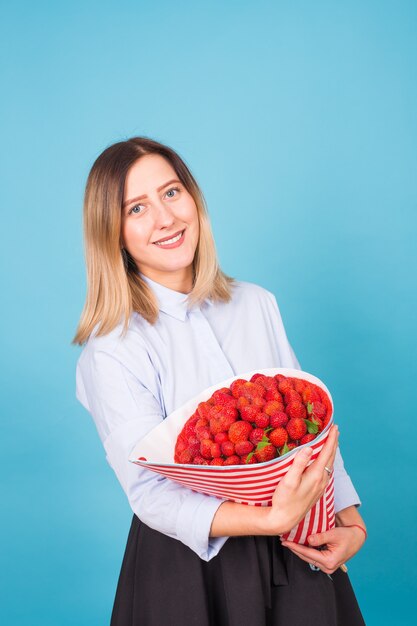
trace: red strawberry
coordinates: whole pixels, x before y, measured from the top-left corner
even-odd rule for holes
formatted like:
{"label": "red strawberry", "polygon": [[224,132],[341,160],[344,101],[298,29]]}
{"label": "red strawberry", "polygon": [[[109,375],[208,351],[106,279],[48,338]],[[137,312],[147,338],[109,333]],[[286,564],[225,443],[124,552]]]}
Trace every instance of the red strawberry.
{"label": "red strawberry", "polygon": [[216,457],[211,460],[209,464],[213,466],[222,466],[224,465],[224,461],[222,458],[218,457]]}
{"label": "red strawberry", "polygon": [[259,412],[256,417],[255,420],[256,427],[261,428],[265,428],[269,426],[270,420],[270,416],[265,413],[261,413]]}
{"label": "red strawberry", "polygon": [[266,393],[266,389],[260,385],[247,381],[242,387],[241,391],[243,396],[251,400],[257,397],[264,397]]}
{"label": "red strawberry", "polygon": [[224,387],[214,391],[211,397],[216,402],[214,403],[222,405],[226,402],[230,401],[233,397],[229,388]]}
{"label": "red strawberry", "polygon": [[301,403],[302,402],[302,398],[300,394],[296,391],[294,390],[290,390],[285,393],[284,398],[286,404],[288,404],[294,401],[300,402]]}
{"label": "red strawberry", "polygon": [[249,406],[250,404],[250,403],[249,399],[243,396],[239,396],[237,400],[237,409],[240,410],[241,410],[243,406]]}
{"label": "red strawberry", "polygon": [[197,408],[197,412],[198,412],[200,418],[208,420],[209,418],[209,411],[211,407],[211,405],[206,402],[200,402]]}
{"label": "red strawberry", "polygon": [[288,404],[286,408],[286,412],[290,418],[299,418],[303,419],[306,418],[307,414],[306,408],[302,402],[294,401],[293,401]]}
{"label": "red strawberry", "polygon": [[194,456],[191,451],[190,449],[185,449],[179,456],[179,462],[183,464],[188,464],[192,463]]}
{"label": "red strawberry", "polygon": [[228,430],[233,422],[234,423],[238,417],[238,413],[237,410],[235,415],[229,415],[225,414],[220,417],[218,421],[219,421],[219,429],[221,426],[221,431],[228,431]]}
{"label": "red strawberry", "polygon": [[249,422],[255,422],[256,417],[260,411],[259,410],[258,408],[251,405],[247,406],[244,406],[240,411],[241,416],[242,420]]}
{"label": "red strawberry", "polygon": [[208,419],[202,418],[198,420],[197,421],[195,425],[195,430],[197,430],[199,428],[206,426],[208,426],[209,422]]}
{"label": "red strawberry", "polygon": [[209,427],[205,426],[197,429],[196,430],[196,434],[197,438],[201,441],[205,439],[210,439],[211,437],[211,432]]}
{"label": "red strawberry", "polygon": [[264,462],[269,461],[276,457],[276,448],[272,444],[268,444],[258,450],[256,450],[254,455],[259,462]]}
{"label": "red strawberry", "polygon": [[305,435],[307,431],[307,427],[304,419],[298,418],[291,418],[288,423],[286,427],[289,436],[293,441],[299,440]]}
{"label": "red strawberry", "polygon": [[321,401],[321,397],[316,386],[314,386],[311,384],[307,384],[307,385],[302,393],[302,398],[305,403],[310,402],[312,403],[316,401]]}
{"label": "red strawberry", "polygon": [[267,415],[271,416],[275,414],[283,411],[284,407],[282,403],[275,400],[271,400],[273,401],[268,401],[265,405],[263,410]]}
{"label": "red strawberry", "polygon": [[200,453],[200,442],[198,438],[196,437],[190,437],[189,440],[189,446],[188,444],[189,449],[193,455],[194,456]]}
{"label": "red strawberry", "polygon": [[238,465],[241,463],[240,458],[240,457],[236,455],[231,455],[233,456],[230,456],[224,460],[224,465]]}
{"label": "red strawberry", "polygon": [[264,431],[263,428],[254,428],[251,433],[250,436],[250,441],[256,445],[259,441],[261,441],[264,435]]}
{"label": "red strawberry", "polygon": [[201,441],[200,448],[200,452],[202,457],[206,459],[212,459],[211,449],[212,443],[213,443],[211,439],[204,439]]}
{"label": "red strawberry", "polygon": [[257,460],[255,456],[250,453],[249,454],[241,456],[240,458],[241,462],[241,464],[253,464],[257,463]]}
{"label": "red strawberry", "polygon": [[213,418],[211,419],[210,420],[210,432],[214,435],[218,434],[218,433],[222,432],[222,425],[218,419]]}
{"label": "red strawberry", "polygon": [[294,380],[293,378],[294,386],[295,390],[301,395],[305,388],[307,383],[304,380],[295,378]]}
{"label": "red strawberry", "polygon": [[288,439],[288,434],[285,428],[279,427],[268,433],[269,441],[277,448],[282,447],[286,443]]}
{"label": "red strawberry", "polygon": [[240,441],[235,444],[235,450],[237,455],[241,456],[245,455],[249,453],[253,450],[254,446],[254,444],[249,441],[245,440],[247,441]]}
{"label": "red strawberry", "polygon": [[237,398],[242,395],[241,389],[243,385],[247,382],[245,379],[237,379],[232,382],[230,386],[230,390],[232,394],[235,398]]}
{"label": "red strawberry", "polygon": [[241,421],[234,422],[230,427],[228,432],[229,438],[233,443],[237,443],[239,441],[244,441],[248,439],[252,429],[251,425],[248,422],[239,420]]}
{"label": "red strawberry", "polygon": [[232,441],[226,441],[221,444],[221,448],[222,454],[226,456],[227,457],[231,456],[235,454],[235,447]]}
{"label": "red strawberry", "polygon": [[221,444],[224,442],[228,441],[228,436],[226,432],[218,432],[214,437],[214,441],[217,443]]}
{"label": "red strawberry", "polygon": [[265,394],[265,399],[268,401],[275,400],[281,402],[282,402],[282,396],[280,393],[277,389],[267,389],[266,396]]}
{"label": "red strawberry", "polygon": [[289,420],[289,419],[288,415],[284,412],[278,412],[271,416],[270,421],[270,426],[274,428],[281,427],[281,426],[285,427]]}
{"label": "red strawberry", "polygon": [[221,448],[219,443],[212,442],[210,450],[211,452],[211,456],[214,458],[220,457],[221,455]]}
{"label": "red strawberry", "polygon": [[318,435],[314,434],[307,433],[307,434],[303,436],[300,440],[300,445],[302,445],[313,441],[316,437]]}
{"label": "red strawberry", "polygon": [[201,456],[195,456],[193,460],[193,464],[199,464],[206,465],[208,464],[207,460],[206,460]]}
{"label": "red strawberry", "polygon": [[185,424],[181,433],[184,436],[188,439],[188,437],[194,435],[195,433],[195,426],[199,418],[197,417],[190,417]]}
{"label": "red strawberry", "polygon": [[261,381],[266,378],[264,374],[259,373],[255,373],[250,379],[250,382],[254,382],[257,381],[259,385],[263,383]]}
{"label": "red strawberry", "polygon": [[280,392],[284,394],[288,391],[295,388],[294,387],[292,382],[289,378],[285,378],[285,379],[280,381],[278,384],[278,388]]}
{"label": "red strawberry", "polygon": [[313,405],[312,415],[321,419],[326,416],[326,407],[320,402],[316,401],[312,403]]}
{"label": "red strawberry", "polygon": [[265,398],[255,397],[252,402],[252,406],[256,407],[263,410],[263,408],[266,403],[266,399]]}

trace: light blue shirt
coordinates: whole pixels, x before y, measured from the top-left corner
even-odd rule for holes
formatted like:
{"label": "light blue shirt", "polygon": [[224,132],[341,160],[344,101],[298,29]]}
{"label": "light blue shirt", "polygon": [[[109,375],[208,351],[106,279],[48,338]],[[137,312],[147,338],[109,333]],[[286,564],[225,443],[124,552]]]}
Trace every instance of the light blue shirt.
{"label": "light blue shirt", "polygon": [[[186,295],[168,288],[141,274],[155,292],[161,313],[154,327],[136,312],[132,314],[126,336],[121,339],[122,322],[106,336],[95,337],[95,329],[81,352],[76,369],[76,397],[92,416],[106,452],[107,460],[119,479],[134,513],[147,525],[186,544],[201,558],[207,561],[217,554],[228,537],[211,538],[209,534],[214,515],[223,500],[195,492],[153,472],[129,462],[128,457],[135,444],[165,417],[204,389],[243,372],[270,367],[301,368],[288,341],[275,296],[263,287],[244,281],[236,281],[230,303],[216,303],[208,299],[201,305],[187,310]],[[335,512],[354,504],[360,506],[360,500],[344,467],[339,450],[335,460]]]}

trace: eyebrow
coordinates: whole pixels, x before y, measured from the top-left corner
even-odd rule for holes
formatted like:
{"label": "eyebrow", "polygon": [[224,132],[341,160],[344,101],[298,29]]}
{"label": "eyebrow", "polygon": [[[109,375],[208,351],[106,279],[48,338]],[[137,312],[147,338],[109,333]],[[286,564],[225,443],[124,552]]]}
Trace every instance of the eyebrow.
{"label": "eyebrow", "polygon": [[[124,208],[134,202],[136,202],[143,199],[147,197],[146,193],[144,195],[133,198],[124,202],[123,201],[122,208]],[[177,179],[172,179],[157,188],[157,192],[161,190],[165,187],[174,182],[180,183],[182,182]]]}

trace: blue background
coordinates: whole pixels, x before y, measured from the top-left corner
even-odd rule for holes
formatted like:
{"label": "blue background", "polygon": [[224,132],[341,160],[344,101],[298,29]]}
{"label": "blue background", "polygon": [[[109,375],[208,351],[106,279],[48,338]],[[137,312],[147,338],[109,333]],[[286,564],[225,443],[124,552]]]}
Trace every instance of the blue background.
{"label": "blue background", "polygon": [[2,223],[0,247],[2,266],[2,464],[3,514],[1,518],[2,553],[0,619],[5,625],[92,626],[108,623],[131,516],[129,505],[107,462],[92,420],[75,399],[75,366],[80,349],[70,345],[86,297],[81,215],[85,179],[96,156],[111,143],[135,135],[146,135],[171,145],[186,159],[206,195],[222,269],[239,279],[258,283],[275,292],[289,337],[303,368],[321,377],[333,393],[345,464],[363,501],[362,512],[369,529],[369,541],[348,567],[367,625],[411,624],[416,590],[415,418],[416,325],[417,5],[413,1],[285,2],[250,1],[208,2],[77,2],[18,2],[1,7],[2,100]]}

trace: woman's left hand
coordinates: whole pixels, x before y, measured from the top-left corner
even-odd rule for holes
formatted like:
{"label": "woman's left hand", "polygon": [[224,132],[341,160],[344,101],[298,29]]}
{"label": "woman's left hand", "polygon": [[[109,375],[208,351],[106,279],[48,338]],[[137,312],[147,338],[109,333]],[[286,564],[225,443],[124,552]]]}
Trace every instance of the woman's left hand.
{"label": "woman's left hand", "polygon": [[[308,538],[309,544],[315,547],[309,547],[292,542],[283,540],[281,542],[283,546],[287,547],[304,561],[314,564],[327,574],[331,574],[355,554],[362,546],[365,540],[365,536],[362,530],[356,527],[347,527],[339,526],[333,529],[313,535]],[[324,549],[316,550],[320,546],[325,546]]]}

